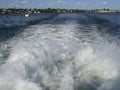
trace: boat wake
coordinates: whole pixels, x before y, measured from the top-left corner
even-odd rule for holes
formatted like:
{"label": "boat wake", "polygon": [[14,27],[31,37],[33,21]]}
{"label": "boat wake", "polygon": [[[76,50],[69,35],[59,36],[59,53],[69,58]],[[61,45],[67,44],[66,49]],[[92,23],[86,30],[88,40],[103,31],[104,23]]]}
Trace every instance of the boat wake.
{"label": "boat wake", "polygon": [[0,66],[0,90],[119,90],[120,88],[119,83],[120,81],[119,64],[120,66],[119,59],[120,48],[116,41],[113,41],[112,38],[109,40],[109,36],[105,34],[104,35],[99,32],[98,31],[97,24],[96,26],[94,25],[86,26],[77,22],[73,20],[74,21],[65,21],[64,24],[39,24],[30,26],[27,28],[20,34],[14,37],[10,40],[5,43],[2,43],[0,49],[1,49],[0,54],[0,62],[2,63]]}

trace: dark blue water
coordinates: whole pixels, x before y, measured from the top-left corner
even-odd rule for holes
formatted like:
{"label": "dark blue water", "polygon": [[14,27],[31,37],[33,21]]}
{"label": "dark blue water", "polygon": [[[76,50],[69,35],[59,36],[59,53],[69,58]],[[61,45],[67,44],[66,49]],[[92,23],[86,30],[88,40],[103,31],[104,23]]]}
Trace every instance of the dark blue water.
{"label": "dark blue water", "polygon": [[16,14],[0,15],[0,90],[120,90],[120,72],[119,74],[120,61],[119,57],[120,51],[120,13],[66,13],[60,14],[54,13],[43,13],[41,14],[32,14],[27,18],[22,14]]}
{"label": "dark blue water", "polygon": [[[89,25],[94,25],[95,23],[96,27],[97,25],[98,31],[110,34],[111,35],[116,36],[116,34],[119,38],[120,24],[120,17],[119,19],[120,13],[110,13],[102,14],[98,13],[90,14],[86,13],[88,14],[84,13],[72,14],[64,14],[64,15],[60,17],[56,17],[60,15],[58,14],[54,14],[46,13],[48,14],[44,13],[46,14],[31,14],[30,17],[27,18],[23,15],[25,14],[12,14],[4,15],[0,15],[0,41],[2,41],[10,38],[19,33],[23,31],[23,29],[30,25],[39,24],[37,23],[42,24],[50,23],[54,24],[65,23],[67,21],[75,21],[86,26],[87,27],[91,26]],[[107,29],[102,29],[105,28]]]}

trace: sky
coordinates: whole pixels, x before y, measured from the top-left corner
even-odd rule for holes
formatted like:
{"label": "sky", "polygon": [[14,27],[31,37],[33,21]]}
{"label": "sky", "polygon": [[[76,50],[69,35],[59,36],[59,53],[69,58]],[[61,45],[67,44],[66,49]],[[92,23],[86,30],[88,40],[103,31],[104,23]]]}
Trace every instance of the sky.
{"label": "sky", "polygon": [[[20,8],[59,8],[74,9],[101,9],[105,8],[114,9],[120,9],[120,0],[5,0],[0,0],[0,8],[6,8],[4,7],[11,8],[15,8],[13,7]],[[7,7],[6,5],[6,1],[7,1]]]}

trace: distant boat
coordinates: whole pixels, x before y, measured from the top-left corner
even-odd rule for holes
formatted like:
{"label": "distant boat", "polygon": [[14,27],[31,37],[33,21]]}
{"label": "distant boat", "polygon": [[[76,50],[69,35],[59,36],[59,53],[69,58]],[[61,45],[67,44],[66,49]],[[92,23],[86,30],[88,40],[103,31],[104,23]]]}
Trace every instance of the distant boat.
{"label": "distant boat", "polygon": [[29,17],[30,15],[31,14],[27,13],[26,12],[25,17]]}
{"label": "distant boat", "polygon": [[28,10],[27,8],[27,13],[25,13],[25,17],[29,17],[30,16],[29,7],[29,0],[27,0],[27,6]]}

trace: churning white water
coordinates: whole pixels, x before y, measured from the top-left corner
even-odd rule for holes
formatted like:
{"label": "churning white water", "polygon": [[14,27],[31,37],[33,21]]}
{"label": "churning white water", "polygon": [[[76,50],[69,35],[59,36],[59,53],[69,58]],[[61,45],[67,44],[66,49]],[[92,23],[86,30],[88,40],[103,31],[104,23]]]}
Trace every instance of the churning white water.
{"label": "churning white water", "polygon": [[25,31],[21,33],[5,43],[2,43],[0,49],[1,49],[0,56],[0,63],[1,61],[0,70],[0,90],[120,90],[120,78],[119,67],[120,63],[119,60],[120,48],[117,43],[116,41],[108,40],[110,38],[109,35],[99,33],[97,29],[97,25],[91,25],[87,26],[82,24],[80,24],[76,21],[72,20],[73,21],[67,21],[63,23],[55,24],[50,23],[48,24],[39,24],[30,26],[24,30]]}

